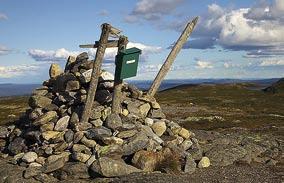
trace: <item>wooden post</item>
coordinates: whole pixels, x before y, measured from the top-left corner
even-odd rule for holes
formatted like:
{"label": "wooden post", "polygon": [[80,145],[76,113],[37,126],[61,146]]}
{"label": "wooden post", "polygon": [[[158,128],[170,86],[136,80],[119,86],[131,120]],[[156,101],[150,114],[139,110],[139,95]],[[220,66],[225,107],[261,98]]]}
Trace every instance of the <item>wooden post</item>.
{"label": "wooden post", "polygon": [[196,17],[190,22],[189,22],[177,41],[171,51],[166,60],[162,66],[160,70],[152,84],[147,94],[151,96],[154,96],[159,88],[162,81],[168,72],[177,55],[180,51],[182,48],[182,47],[187,40],[189,36],[192,32],[198,20],[198,17]]}
{"label": "wooden post", "polygon": [[83,112],[81,118],[81,122],[88,122],[90,115],[95,96],[98,83],[98,79],[100,75],[102,63],[104,55],[108,41],[108,38],[111,32],[111,25],[106,23],[102,24],[102,32],[100,38],[98,47],[96,53],[93,69],[90,83],[87,95],[87,97]]}
{"label": "wooden post", "polygon": [[[122,82],[124,81],[118,78],[115,78],[114,83],[114,90],[112,104],[112,113],[117,114],[119,114],[121,110],[121,98]],[[120,36],[119,38],[118,47],[118,52],[126,48],[126,47],[128,43],[128,38],[124,36]]]}

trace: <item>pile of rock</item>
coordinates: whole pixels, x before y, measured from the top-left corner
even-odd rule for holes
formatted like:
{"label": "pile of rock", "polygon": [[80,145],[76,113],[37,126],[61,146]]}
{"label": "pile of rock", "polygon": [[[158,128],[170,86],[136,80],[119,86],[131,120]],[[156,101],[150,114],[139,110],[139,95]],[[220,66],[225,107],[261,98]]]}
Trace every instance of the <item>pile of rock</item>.
{"label": "pile of rock", "polygon": [[[42,87],[35,90],[29,100],[30,108],[18,123],[12,126],[0,128],[0,151],[14,155],[13,163],[27,167],[24,178],[37,177],[43,177],[49,174],[61,179],[69,175],[85,178],[89,176],[96,176],[113,177],[143,171],[163,171],[168,172],[175,171],[194,172],[196,167],[206,167],[210,165],[209,159],[202,156],[202,152],[194,134],[176,123],[166,119],[159,105],[154,98],[146,95],[134,86],[123,82],[122,93],[121,113],[117,115],[111,113],[111,108],[114,79],[113,75],[105,71],[101,72],[99,83],[89,122],[80,122],[80,118],[86,98],[94,62],[89,60],[87,53],[82,53],[76,57],[69,56],[64,73],[57,64],[52,64],[50,68],[50,79],[44,82]],[[74,170],[74,175],[69,171]]]}

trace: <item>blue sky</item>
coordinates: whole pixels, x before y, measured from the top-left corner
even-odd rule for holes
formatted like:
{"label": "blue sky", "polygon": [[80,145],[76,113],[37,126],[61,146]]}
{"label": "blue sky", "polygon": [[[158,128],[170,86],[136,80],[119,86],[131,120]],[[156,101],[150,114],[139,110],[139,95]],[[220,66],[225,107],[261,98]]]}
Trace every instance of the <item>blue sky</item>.
{"label": "blue sky", "polygon": [[[86,50],[92,58],[95,54],[95,50],[79,49],[78,44],[91,43],[99,39],[101,23],[107,22],[120,29],[130,40],[129,47],[135,46],[141,49],[143,53],[139,65],[138,75],[134,79],[153,79],[170,51],[169,47],[175,42],[186,23],[196,16],[200,17],[199,22],[194,32],[180,53],[166,79],[218,78],[261,78],[284,77],[284,0],[234,0],[230,1],[224,0],[204,0],[200,1],[190,0],[109,0],[105,1],[95,0],[0,0],[0,83],[40,83],[48,78],[48,69],[51,63],[59,63],[63,68],[68,55],[75,55]],[[108,49],[105,57],[106,61],[103,66],[106,70],[113,71],[114,63],[108,60],[113,60],[116,50]]]}

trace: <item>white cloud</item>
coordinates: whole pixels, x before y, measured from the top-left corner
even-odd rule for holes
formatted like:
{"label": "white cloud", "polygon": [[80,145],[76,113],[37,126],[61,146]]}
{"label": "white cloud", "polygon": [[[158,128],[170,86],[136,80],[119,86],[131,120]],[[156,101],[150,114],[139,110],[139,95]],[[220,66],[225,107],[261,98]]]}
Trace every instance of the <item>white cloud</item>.
{"label": "white cloud", "polygon": [[232,65],[226,62],[222,65],[226,68],[232,67],[230,66]]}
{"label": "white cloud", "polygon": [[69,51],[64,48],[61,48],[55,51],[49,50],[48,51],[37,49],[32,49],[28,51],[28,53],[31,57],[37,61],[53,62],[57,62],[65,60],[71,55],[77,55],[80,53],[78,52],[73,52]]}
{"label": "white cloud", "polygon": [[100,16],[108,16],[109,14],[109,12],[108,11],[104,9],[105,10],[101,10],[98,14]]}
{"label": "white cloud", "polygon": [[0,45],[0,55],[4,55],[9,53],[11,50],[6,47],[7,46]]}
{"label": "white cloud", "polygon": [[284,66],[284,60],[264,60],[266,61],[262,61],[259,66]]}
{"label": "white cloud", "polygon": [[[284,30],[284,0],[275,0],[271,3],[260,3],[264,1],[259,1],[255,7],[236,9],[234,10],[221,7],[216,4],[209,5],[207,14],[201,17],[197,27],[193,34],[193,38],[197,41],[190,47],[185,48],[195,48],[199,49],[214,48],[212,44],[221,46],[226,49],[238,51],[242,50],[247,51],[246,57],[272,57],[282,55],[284,55],[284,38],[283,34]],[[171,27],[175,30],[181,30],[182,24]],[[200,44],[194,45],[200,41]],[[190,45],[190,40],[188,45]]]}
{"label": "white cloud", "polygon": [[210,62],[198,60],[196,63],[196,64],[195,68],[202,69],[212,69],[213,67],[212,63]]}
{"label": "white cloud", "polygon": [[0,13],[0,20],[7,20],[8,19],[7,15],[6,15],[2,13]]}
{"label": "white cloud", "polygon": [[34,72],[38,71],[39,66],[35,64],[33,65],[25,65],[9,66],[0,66],[0,78],[11,78],[27,74],[28,73],[36,73]]}
{"label": "white cloud", "polygon": [[[76,56],[81,52],[77,51],[69,51],[64,48],[62,48],[55,51],[51,50],[45,51],[46,50],[33,49],[28,51],[28,53],[31,57],[37,61],[53,62],[57,62],[64,61],[68,58],[68,56],[72,55]],[[161,47],[145,45],[141,43],[137,43],[129,42],[127,46],[127,48],[136,47],[142,50],[142,52],[141,59],[146,60],[149,55],[154,54],[160,53],[163,49]],[[109,48],[105,50],[105,55],[104,59],[109,60],[114,60],[115,56],[117,53],[117,48]],[[96,53],[96,49],[88,49],[88,52],[89,56],[94,58]]]}
{"label": "white cloud", "polygon": [[124,18],[127,23],[135,23],[139,22],[140,18],[141,20],[152,21],[156,21],[161,19],[163,15],[169,15],[173,13],[179,5],[181,5],[184,0],[139,0],[136,4],[135,8]]}

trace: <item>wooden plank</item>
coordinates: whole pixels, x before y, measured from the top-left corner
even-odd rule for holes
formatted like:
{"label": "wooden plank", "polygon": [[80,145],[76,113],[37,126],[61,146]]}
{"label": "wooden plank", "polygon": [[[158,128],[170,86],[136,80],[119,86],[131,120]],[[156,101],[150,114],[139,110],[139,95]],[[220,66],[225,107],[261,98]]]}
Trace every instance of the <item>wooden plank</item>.
{"label": "wooden plank", "polygon": [[[99,44],[99,41],[96,41],[95,44],[89,44],[83,45],[79,45],[80,48],[98,48]],[[118,41],[116,40],[110,40],[106,45],[107,48],[116,47],[118,47]]]}
{"label": "wooden plank", "polygon": [[87,95],[87,97],[83,112],[81,118],[80,122],[88,122],[88,121],[90,117],[91,111],[95,97],[99,77],[101,72],[101,68],[105,51],[106,50],[106,46],[108,42],[108,38],[110,33],[111,27],[111,25],[105,23],[105,24],[102,25],[102,31],[99,42],[98,47],[96,53],[93,69],[90,83]]}
{"label": "wooden plank", "polygon": [[189,37],[198,21],[198,17],[196,17],[190,22],[189,22],[177,41],[169,54],[166,60],[162,66],[159,72],[153,82],[148,92],[147,93],[148,95],[153,96],[155,95],[160,86],[162,81],[168,72],[176,57]]}
{"label": "wooden plank", "polygon": [[[121,110],[121,93],[123,80],[118,79],[120,78],[115,78],[114,85],[114,91],[112,103],[112,113],[117,114],[119,114]],[[119,39],[118,48],[118,52],[126,48],[126,47],[128,43],[128,38],[124,36],[120,36]]]}

